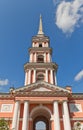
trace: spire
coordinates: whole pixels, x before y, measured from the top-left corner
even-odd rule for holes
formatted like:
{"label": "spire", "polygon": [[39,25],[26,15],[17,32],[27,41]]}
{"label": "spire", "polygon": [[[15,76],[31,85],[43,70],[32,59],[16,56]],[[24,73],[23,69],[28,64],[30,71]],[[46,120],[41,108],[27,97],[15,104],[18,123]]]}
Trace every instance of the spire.
{"label": "spire", "polygon": [[39,26],[38,35],[44,34],[42,24],[42,17],[40,13],[40,19]]}

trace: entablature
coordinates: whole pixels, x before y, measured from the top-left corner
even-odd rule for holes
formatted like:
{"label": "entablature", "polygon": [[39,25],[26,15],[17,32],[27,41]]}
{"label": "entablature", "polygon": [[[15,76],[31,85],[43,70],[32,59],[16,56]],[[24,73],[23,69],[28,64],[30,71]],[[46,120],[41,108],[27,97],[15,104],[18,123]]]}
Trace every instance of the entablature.
{"label": "entablature", "polygon": [[35,53],[33,52],[45,52],[43,53],[47,52],[50,52],[51,55],[52,52],[52,48],[46,47],[39,47],[41,48],[37,47],[31,47],[33,48],[29,48],[29,52],[31,53],[31,52]]}
{"label": "entablature", "polygon": [[48,36],[42,35],[39,36],[38,34],[37,36],[33,36],[32,38],[32,42],[49,42],[50,41]]}
{"label": "entablature", "polygon": [[56,70],[58,69],[58,65],[57,64],[52,62],[48,63],[37,63],[31,62],[33,63],[26,63],[24,66],[24,70],[30,69],[33,68],[37,68],[35,69],[40,68],[50,68]]}

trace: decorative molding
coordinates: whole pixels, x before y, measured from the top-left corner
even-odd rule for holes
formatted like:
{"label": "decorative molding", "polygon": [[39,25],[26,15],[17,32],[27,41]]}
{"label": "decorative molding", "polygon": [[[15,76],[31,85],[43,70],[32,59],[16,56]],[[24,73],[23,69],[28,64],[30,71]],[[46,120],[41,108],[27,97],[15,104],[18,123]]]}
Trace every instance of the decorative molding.
{"label": "decorative molding", "polygon": [[82,121],[83,121],[83,118],[82,117],[78,117],[76,118],[70,118],[70,120]]}
{"label": "decorative molding", "polygon": [[[71,121],[83,121],[83,118],[81,117],[78,117],[74,118],[70,118]],[[63,120],[63,118],[60,118],[60,120]]]}
{"label": "decorative molding", "polygon": [[1,112],[12,112],[13,108],[13,104],[2,104],[1,107]]}
{"label": "decorative molding", "polygon": [[43,81],[39,81],[41,82],[38,82],[28,85],[27,86],[15,89],[14,92],[18,92],[22,91],[23,93],[23,89],[25,92],[27,89],[28,93],[30,89],[30,91],[35,89],[36,88],[40,88],[40,86],[44,88],[50,89],[54,91],[54,92],[57,91],[61,92],[59,91],[64,92],[70,93],[70,91],[65,89],[58,86],[53,85]]}
{"label": "decorative molding", "polygon": [[75,112],[82,112],[82,108],[81,104],[69,103],[70,112],[72,113]]}

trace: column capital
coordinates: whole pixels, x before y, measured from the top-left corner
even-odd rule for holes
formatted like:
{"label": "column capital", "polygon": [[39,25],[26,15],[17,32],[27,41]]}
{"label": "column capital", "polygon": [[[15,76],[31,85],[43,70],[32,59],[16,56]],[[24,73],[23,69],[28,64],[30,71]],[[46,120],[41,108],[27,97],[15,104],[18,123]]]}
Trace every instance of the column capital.
{"label": "column capital", "polygon": [[15,100],[15,103],[19,103],[20,105],[21,101],[19,100]]}
{"label": "column capital", "polygon": [[54,100],[53,103],[57,102],[57,103],[61,102],[58,100]]}
{"label": "column capital", "polygon": [[15,102],[20,102],[20,100],[15,100]]}
{"label": "column capital", "polygon": [[62,100],[63,104],[65,102],[68,102],[68,100]]}
{"label": "column capital", "polygon": [[26,103],[24,102],[29,102],[29,100],[25,100],[22,102]]}

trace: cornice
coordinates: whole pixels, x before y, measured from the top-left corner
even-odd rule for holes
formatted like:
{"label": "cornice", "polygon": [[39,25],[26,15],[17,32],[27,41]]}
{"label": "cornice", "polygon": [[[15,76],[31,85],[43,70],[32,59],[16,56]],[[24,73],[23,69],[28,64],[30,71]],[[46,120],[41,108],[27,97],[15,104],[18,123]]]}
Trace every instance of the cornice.
{"label": "cornice", "polygon": [[33,36],[32,38],[32,42],[35,42],[33,41],[38,42],[44,42],[42,41],[46,42],[45,41],[49,42],[49,37],[44,35],[40,36],[40,38],[37,34],[37,36]]}
{"label": "cornice", "polygon": [[30,92],[18,92],[14,93],[14,96],[17,97],[67,97],[71,94],[70,93],[64,92],[60,92],[56,91],[58,92],[49,91],[48,93],[48,91],[42,92],[36,91],[32,91]]}
{"label": "cornice", "polygon": [[71,93],[69,93],[65,91],[66,92],[60,91],[44,91],[46,92],[42,91],[44,92],[36,91],[32,91],[26,92],[18,91],[11,94],[12,93],[0,93],[0,100],[14,100],[16,96],[17,97],[50,97],[48,98],[53,97],[67,97],[69,102],[69,100],[83,100],[83,94],[76,95],[78,94],[74,95]]}
{"label": "cornice", "polygon": [[24,70],[30,69],[33,68],[37,68],[35,69],[40,68],[49,68],[57,70],[58,69],[58,65],[55,63],[51,62],[43,63],[39,63],[32,62],[24,64]]}
{"label": "cornice", "polygon": [[46,47],[40,47],[42,48],[38,47],[33,47],[28,49],[30,53],[31,52],[44,52],[42,51],[47,52],[53,53],[52,52],[52,48]]}
{"label": "cornice", "polygon": [[68,98],[71,100],[83,100],[83,93],[72,93],[71,97]]}
{"label": "cornice", "polygon": [[13,94],[9,93],[0,93],[0,100],[14,100],[15,98]]}

